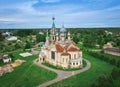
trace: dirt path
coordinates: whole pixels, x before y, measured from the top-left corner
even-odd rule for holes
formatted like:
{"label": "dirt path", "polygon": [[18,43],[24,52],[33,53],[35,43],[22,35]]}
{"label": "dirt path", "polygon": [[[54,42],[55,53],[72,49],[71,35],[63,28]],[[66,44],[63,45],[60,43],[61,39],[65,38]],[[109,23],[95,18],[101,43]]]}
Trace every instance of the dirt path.
{"label": "dirt path", "polygon": [[85,59],[84,58],[85,62],[86,60],[87,66],[79,70],[73,71],[64,71],[51,68],[48,67],[38,62],[34,61],[35,64],[41,67],[54,72],[57,73],[58,76],[54,79],[52,80],[39,85],[39,86],[36,87],[46,87],[52,84],[60,81],[64,79],[68,78],[72,76],[83,72],[88,70],[89,68],[90,70],[91,65],[89,61]]}

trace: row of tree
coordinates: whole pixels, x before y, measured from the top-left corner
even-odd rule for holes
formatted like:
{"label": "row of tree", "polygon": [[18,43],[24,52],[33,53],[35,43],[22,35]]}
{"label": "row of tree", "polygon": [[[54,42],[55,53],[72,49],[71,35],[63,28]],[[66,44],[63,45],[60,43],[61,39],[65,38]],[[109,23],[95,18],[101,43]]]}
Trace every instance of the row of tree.
{"label": "row of tree", "polygon": [[113,68],[111,74],[109,76],[103,75],[99,76],[99,77],[96,82],[91,85],[91,87],[112,87],[113,83],[113,81],[119,79],[120,77],[120,68],[115,68],[117,67]]}
{"label": "row of tree", "polygon": [[2,36],[2,32],[0,30],[0,42],[4,40],[5,37]]}
{"label": "row of tree", "polygon": [[71,32],[73,35],[72,34],[73,38],[73,41],[77,43],[79,42],[83,42],[83,45],[87,47],[95,47],[97,44],[100,45],[101,49],[105,43],[106,45],[106,43],[111,41],[115,42],[114,46],[120,47],[120,38],[114,34],[110,35],[112,34],[106,34],[104,29],[70,29],[72,30],[69,29],[70,32],[71,30]]}
{"label": "row of tree", "polygon": [[107,56],[103,55],[99,55],[101,54],[97,52],[88,52],[88,54],[94,57],[102,60],[116,66],[120,68],[120,60],[116,61],[115,59],[112,59]]}
{"label": "row of tree", "polygon": [[105,75],[103,75],[99,76],[99,77],[96,81],[95,83],[91,84],[91,87],[112,87],[113,83],[113,81],[119,79],[120,77],[120,60],[117,61],[114,59],[109,58],[108,56],[102,55],[100,53],[96,52],[89,52],[87,53],[95,58],[97,58],[104,61],[109,63],[113,65],[115,65],[115,66],[112,70],[111,74],[109,76]]}

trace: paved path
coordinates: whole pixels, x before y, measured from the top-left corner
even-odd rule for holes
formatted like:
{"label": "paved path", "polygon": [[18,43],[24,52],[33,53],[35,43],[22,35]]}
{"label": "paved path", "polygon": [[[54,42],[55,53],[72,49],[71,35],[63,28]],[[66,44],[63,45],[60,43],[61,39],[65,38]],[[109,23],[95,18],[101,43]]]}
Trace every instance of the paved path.
{"label": "paved path", "polygon": [[52,80],[39,85],[39,86],[36,87],[46,87],[52,84],[62,80],[70,77],[74,75],[78,74],[87,70],[91,67],[91,65],[89,61],[85,59],[84,58],[85,62],[86,60],[87,66],[79,70],[73,71],[64,71],[51,68],[48,67],[44,65],[39,62],[34,61],[35,64],[41,67],[54,72],[57,73],[57,77],[56,78]]}

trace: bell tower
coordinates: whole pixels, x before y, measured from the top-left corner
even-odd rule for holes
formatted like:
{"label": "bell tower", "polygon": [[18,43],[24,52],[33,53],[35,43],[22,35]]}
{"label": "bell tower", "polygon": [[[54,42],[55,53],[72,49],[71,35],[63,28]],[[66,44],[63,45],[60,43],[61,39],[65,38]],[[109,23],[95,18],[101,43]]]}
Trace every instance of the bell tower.
{"label": "bell tower", "polygon": [[47,29],[46,41],[45,43],[47,47],[49,44],[49,40],[48,31]]}
{"label": "bell tower", "polygon": [[67,35],[68,37],[69,42],[71,39],[71,35],[69,31]]}
{"label": "bell tower", "polygon": [[51,43],[54,43],[56,39],[55,34],[56,36],[56,32],[55,23],[55,17],[53,17],[52,20],[52,27],[50,33],[51,31],[50,37]]}

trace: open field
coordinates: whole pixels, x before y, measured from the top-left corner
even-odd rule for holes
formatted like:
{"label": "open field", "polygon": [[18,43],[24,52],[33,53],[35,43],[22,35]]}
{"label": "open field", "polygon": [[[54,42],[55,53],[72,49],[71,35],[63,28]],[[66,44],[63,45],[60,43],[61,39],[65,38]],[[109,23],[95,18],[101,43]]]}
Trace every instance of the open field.
{"label": "open field", "polygon": [[90,70],[89,68],[89,70],[85,72],[71,77],[67,79],[61,81],[50,86],[51,87],[81,87],[79,86],[84,87],[88,87],[97,80],[97,78],[101,75],[110,75],[111,71],[113,67],[113,66],[105,62],[98,59],[96,59],[86,54],[83,54],[84,58],[88,59],[91,63],[92,65]]}
{"label": "open field", "polygon": [[0,87],[34,87],[38,85],[53,79],[57,76],[56,73],[46,70],[35,65],[34,65],[32,61],[38,57],[35,55],[30,57],[26,57],[24,58],[20,56],[19,57],[19,53],[14,53],[14,58],[16,59],[20,59],[25,60],[27,61],[20,66],[15,68],[13,72],[12,73],[8,73],[4,74],[1,78],[0,76]]}

